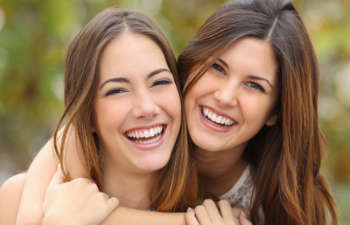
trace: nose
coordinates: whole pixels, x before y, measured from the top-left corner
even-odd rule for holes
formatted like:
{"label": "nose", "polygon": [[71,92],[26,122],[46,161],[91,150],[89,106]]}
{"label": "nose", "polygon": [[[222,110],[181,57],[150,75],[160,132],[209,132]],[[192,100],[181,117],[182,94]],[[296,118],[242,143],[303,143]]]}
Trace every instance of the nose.
{"label": "nose", "polygon": [[142,91],[144,92],[137,93],[135,97],[136,98],[135,101],[134,106],[133,113],[136,118],[151,119],[155,117],[159,112],[159,107],[154,100],[152,94],[147,91]]}
{"label": "nose", "polygon": [[233,106],[237,105],[238,102],[237,97],[237,88],[234,84],[228,83],[227,83],[222,86],[219,86],[215,92],[214,93],[214,97],[219,104],[223,106]]}

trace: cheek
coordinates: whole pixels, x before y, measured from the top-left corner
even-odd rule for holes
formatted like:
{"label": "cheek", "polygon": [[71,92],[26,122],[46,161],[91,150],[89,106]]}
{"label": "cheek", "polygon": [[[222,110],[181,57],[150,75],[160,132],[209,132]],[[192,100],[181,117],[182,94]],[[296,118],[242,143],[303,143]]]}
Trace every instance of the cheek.
{"label": "cheek", "polygon": [[[125,122],[127,118],[126,118],[128,106],[126,102],[115,101],[111,100],[106,100],[108,101],[101,101],[95,104],[95,122],[97,127],[102,131],[107,128],[110,127],[120,126],[124,120]],[[119,107],[122,106],[124,107]]]}
{"label": "cheek", "polygon": [[177,91],[170,93],[167,98],[164,98],[163,96],[163,103],[171,114],[180,121],[181,113],[181,102],[180,97]]}
{"label": "cheek", "polygon": [[255,123],[263,124],[267,120],[268,116],[272,109],[272,101],[268,98],[265,97],[267,96],[258,97],[250,95],[246,95],[248,96],[244,96],[243,100],[241,102],[241,106],[243,113],[244,116],[246,120],[251,121]]}

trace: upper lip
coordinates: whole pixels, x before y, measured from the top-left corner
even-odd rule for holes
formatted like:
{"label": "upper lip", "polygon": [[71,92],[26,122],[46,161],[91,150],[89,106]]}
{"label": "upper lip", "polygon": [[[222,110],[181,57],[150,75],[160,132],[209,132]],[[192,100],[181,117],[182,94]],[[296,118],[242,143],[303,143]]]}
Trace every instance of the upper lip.
{"label": "upper lip", "polygon": [[207,108],[216,113],[217,115],[222,116],[228,118],[233,121],[236,122],[236,120],[230,116],[224,113],[219,111],[216,109],[215,109],[212,107],[206,105],[202,105],[199,107],[204,108],[202,107]]}

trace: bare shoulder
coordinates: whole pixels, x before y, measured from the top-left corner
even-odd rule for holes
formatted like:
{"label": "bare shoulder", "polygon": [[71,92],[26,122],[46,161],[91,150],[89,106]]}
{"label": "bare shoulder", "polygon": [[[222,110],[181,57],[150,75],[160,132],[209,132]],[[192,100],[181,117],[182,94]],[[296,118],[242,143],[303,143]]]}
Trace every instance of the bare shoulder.
{"label": "bare shoulder", "polygon": [[25,175],[26,174],[22,173],[11,177],[3,183],[0,189],[0,224],[2,224],[15,225],[16,221],[16,217],[22,193],[23,187],[25,180]]}

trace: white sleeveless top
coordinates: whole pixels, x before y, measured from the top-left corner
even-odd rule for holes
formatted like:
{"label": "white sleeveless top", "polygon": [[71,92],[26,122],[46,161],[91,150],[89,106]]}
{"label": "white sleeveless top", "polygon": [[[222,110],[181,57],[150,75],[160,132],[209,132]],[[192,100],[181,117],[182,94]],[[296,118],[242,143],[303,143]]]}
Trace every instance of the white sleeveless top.
{"label": "white sleeveless top", "polygon": [[[254,194],[254,184],[251,173],[251,169],[249,165],[244,171],[241,176],[232,188],[225,193],[219,197],[219,199],[223,199],[228,200],[232,207],[236,207],[246,209],[251,209],[254,199],[253,192]],[[262,207],[259,207],[258,213],[260,222],[259,224],[263,224],[265,219],[264,220],[264,215]]]}
{"label": "white sleeveless top", "polygon": [[247,166],[247,167],[242,174],[238,180],[232,188],[218,198],[228,200],[233,207],[237,207],[241,208],[250,209],[252,205],[252,198],[254,185],[251,174],[251,170],[249,166]]}

